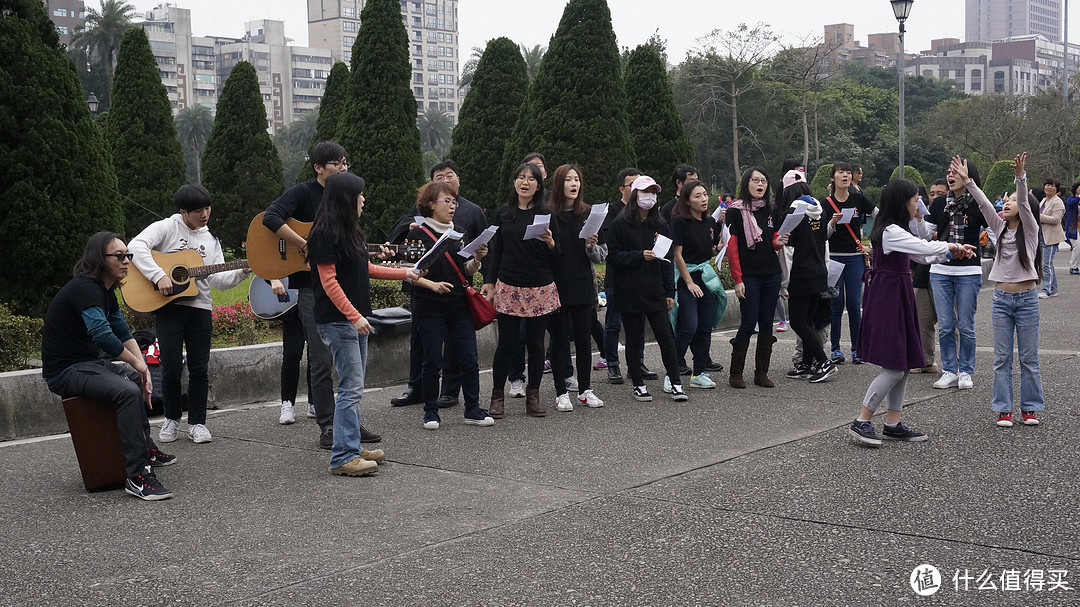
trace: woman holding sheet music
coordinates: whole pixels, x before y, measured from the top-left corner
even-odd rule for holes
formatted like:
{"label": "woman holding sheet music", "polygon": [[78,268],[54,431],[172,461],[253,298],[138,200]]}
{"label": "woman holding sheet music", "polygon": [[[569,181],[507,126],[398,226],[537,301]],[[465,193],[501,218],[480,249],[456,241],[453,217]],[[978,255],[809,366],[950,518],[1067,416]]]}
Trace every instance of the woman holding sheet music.
{"label": "woman holding sheet music", "polygon": [[[547,413],[538,396],[544,365],[544,336],[551,313],[557,311],[561,305],[553,268],[556,257],[557,222],[550,222],[550,215],[544,205],[543,177],[539,168],[531,164],[521,164],[514,173],[513,189],[506,203],[498,209],[494,223],[500,227],[490,242],[490,269],[484,274],[485,283],[494,286],[493,302],[498,313],[498,343],[493,363],[493,386],[489,410],[491,417],[498,419],[504,415],[504,387],[520,330],[524,324],[528,368],[526,395],[526,409],[529,416],[542,417]],[[557,387],[565,383],[563,365],[552,365]]]}
{"label": "woman holding sheet music", "polygon": [[[578,403],[592,408],[601,407],[604,403],[591,391],[591,331],[594,307],[597,296],[592,264],[604,262],[608,248],[599,242],[599,233],[582,237],[581,232],[590,213],[590,207],[583,200],[583,176],[578,167],[564,163],[554,171],[548,206],[558,227],[559,241],[556,249],[555,278],[562,307],[552,318],[551,329],[553,348],[551,366],[564,368],[569,356],[568,334],[572,331],[577,356],[576,360]],[[573,403],[568,395],[567,382],[556,383],[556,410],[561,411],[573,411]]]}
{"label": "woman holding sheet music", "polygon": [[453,221],[457,205],[456,196],[447,182],[431,182],[419,189],[417,208],[425,222],[408,233],[408,239],[420,242],[430,251],[442,235],[451,230],[464,234],[459,243],[452,245],[449,252],[439,256],[427,269],[426,279],[449,287],[446,293],[422,289],[413,289],[411,308],[414,322],[422,344],[423,358],[421,376],[421,392],[424,404],[424,428],[434,430],[440,427],[438,399],[440,394],[440,373],[449,359],[454,359],[462,372],[461,385],[465,408],[464,418],[467,425],[490,426],[495,422],[479,404],[479,374],[476,335],[463,286],[480,268],[480,260],[487,254],[487,245],[481,246],[469,260],[457,254],[466,241],[479,235],[465,233]]}

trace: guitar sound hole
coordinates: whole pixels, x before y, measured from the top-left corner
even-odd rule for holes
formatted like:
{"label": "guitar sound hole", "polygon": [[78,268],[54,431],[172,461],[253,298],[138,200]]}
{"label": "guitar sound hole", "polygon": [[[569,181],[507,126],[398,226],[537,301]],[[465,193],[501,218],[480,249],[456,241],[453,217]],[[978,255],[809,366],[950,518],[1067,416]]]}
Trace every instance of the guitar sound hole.
{"label": "guitar sound hole", "polygon": [[177,283],[186,283],[189,279],[189,269],[183,266],[179,266],[173,269],[171,278],[172,282]]}

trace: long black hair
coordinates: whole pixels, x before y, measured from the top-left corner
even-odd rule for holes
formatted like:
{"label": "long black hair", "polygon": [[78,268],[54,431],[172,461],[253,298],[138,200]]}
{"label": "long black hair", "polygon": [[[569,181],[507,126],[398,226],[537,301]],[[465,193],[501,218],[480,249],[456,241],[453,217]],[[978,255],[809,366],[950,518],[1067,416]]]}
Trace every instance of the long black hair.
{"label": "long black hair", "polygon": [[903,178],[897,178],[889,182],[882,191],[878,214],[875,221],[871,236],[871,243],[875,249],[881,246],[883,231],[890,225],[896,224],[907,231],[911,216],[907,205],[910,200],[918,195],[918,188],[915,183]]}
{"label": "long black hair", "polygon": [[366,253],[365,235],[358,222],[357,199],[365,187],[365,182],[360,176],[347,172],[340,172],[330,176],[326,181],[321,204],[314,221],[310,236],[324,239],[348,258],[357,258],[363,249]]}
{"label": "long black hair", "polygon": [[[117,233],[106,231],[99,231],[91,236],[87,242],[82,255],[73,266],[73,277],[95,279],[104,283],[104,276],[108,271],[106,264],[106,255],[109,245],[115,240],[122,240]],[[119,285],[115,283],[114,288]]]}
{"label": "long black hair", "polygon": [[[529,209],[537,209],[538,213],[547,214],[543,206],[546,194],[543,182],[543,176],[539,167],[534,164],[522,163],[513,173],[511,190],[504,205],[497,211],[503,222],[513,221],[518,211],[518,196],[516,187],[514,183],[519,175],[527,171],[533,176],[537,183],[537,189],[529,203]],[[539,157],[542,161],[542,156],[530,154],[527,158],[532,157]]]}
{"label": "long black hair", "polygon": [[623,212],[634,226],[644,225],[656,232],[661,233],[667,233],[666,226],[659,213],[659,201],[650,209],[643,220],[639,215],[638,196],[639,190],[634,190]]}
{"label": "long black hair", "polygon": [[770,195],[771,189],[771,182],[766,171],[762,167],[752,166],[744,171],[741,177],[739,189],[736,198],[741,200],[748,205],[751,201],[749,191],[749,185],[753,172],[759,172],[767,181],[766,188],[763,194],[763,198],[766,203],[766,208],[771,215],[774,209],[774,204]]}
{"label": "long black hair", "polygon": [[[1035,246],[1035,260],[1029,260],[1027,256],[1027,244],[1022,221],[1015,231],[1017,252],[1019,263],[1024,270],[1030,270],[1033,264],[1037,272],[1039,281],[1043,280],[1041,246]],[[1041,231],[1041,223],[1039,225],[1040,203],[1033,195],[1027,194],[1027,200],[1033,216]],[[999,262],[1002,252],[1001,244],[1003,235],[1008,228],[1007,223],[997,236],[998,247],[995,256],[995,263]],[[1021,204],[1020,193],[1017,191],[1017,204]]]}
{"label": "long black hair", "polygon": [[[692,180],[684,183],[674,206],[671,212],[671,217],[691,217],[689,205],[690,197],[695,189],[699,187],[705,188],[707,193],[708,191],[703,182],[696,180]],[[702,215],[708,215],[708,209]]]}

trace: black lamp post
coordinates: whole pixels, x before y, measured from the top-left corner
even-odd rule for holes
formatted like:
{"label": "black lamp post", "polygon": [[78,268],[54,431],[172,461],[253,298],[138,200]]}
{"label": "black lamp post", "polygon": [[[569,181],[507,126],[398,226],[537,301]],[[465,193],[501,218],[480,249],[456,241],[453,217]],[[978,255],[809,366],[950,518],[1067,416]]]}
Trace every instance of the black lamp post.
{"label": "black lamp post", "polygon": [[99,101],[95,94],[92,92],[88,95],[87,101],[88,107],[92,115],[96,114],[99,106]]}
{"label": "black lamp post", "polygon": [[914,0],[890,0],[895,17],[899,24],[899,49],[898,60],[899,82],[899,129],[898,133],[899,145],[899,165],[900,177],[906,177],[904,145],[905,145],[905,98],[904,40],[905,28],[905,22],[909,16]]}

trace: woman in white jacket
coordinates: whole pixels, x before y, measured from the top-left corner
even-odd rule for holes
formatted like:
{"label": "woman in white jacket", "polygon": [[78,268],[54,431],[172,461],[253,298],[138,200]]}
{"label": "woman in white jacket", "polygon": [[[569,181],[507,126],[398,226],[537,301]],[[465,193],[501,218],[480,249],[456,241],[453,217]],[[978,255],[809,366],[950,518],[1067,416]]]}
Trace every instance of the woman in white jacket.
{"label": "woman in white jacket", "polygon": [[1043,283],[1039,298],[1046,298],[1058,295],[1058,284],[1054,267],[1054,259],[1060,243],[1066,239],[1062,223],[1065,212],[1064,204],[1059,196],[1061,185],[1059,181],[1053,178],[1047,178],[1043,187],[1045,197],[1040,206],[1040,214],[1039,219],[1042,229],[1042,267]]}
{"label": "woman in white jacket", "polygon": [[[181,373],[185,344],[187,348],[189,438],[196,443],[210,442],[213,438],[205,425],[208,390],[208,365],[212,331],[211,308],[211,285],[221,290],[235,287],[251,272],[247,268],[213,274],[196,281],[198,296],[174,300],[155,312],[155,327],[160,348],[163,405],[166,419],[159,432],[159,442],[171,442],[176,440],[181,414]],[[170,253],[186,249],[199,251],[205,265],[224,263],[221,245],[206,226],[211,212],[211,199],[206,190],[198,185],[183,185],[177,191],[174,200],[178,213],[150,225],[130,242],[129,251],[134,255],[133,262],[140,272],[155,285],[161,294],[168,295],[173,292],[173,284],[167,272],[156,263],[150,251]]]}

